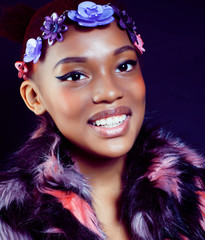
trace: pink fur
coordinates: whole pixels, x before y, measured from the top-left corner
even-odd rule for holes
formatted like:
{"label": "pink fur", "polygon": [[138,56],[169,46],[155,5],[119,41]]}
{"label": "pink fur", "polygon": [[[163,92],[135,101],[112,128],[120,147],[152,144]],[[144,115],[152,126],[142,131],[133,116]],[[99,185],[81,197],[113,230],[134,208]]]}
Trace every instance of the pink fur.
{"label": "pink fur", "polygon": [[161,158],[157,158],[153,159],[153,163],[148,170],[147,175],[147,176],[151,182],[154,182],[155,187],[162,189],[167,192],[172,193],[176,196],[179,201],[181,197],[180,195],[179,178],[178,179],[179,172],[173,167],[176,163],[176,158],[168,154]]}
{"label": "pink fur", "polygon": [[[48,176],[53,176],[58,172],[60,171],[57,158],[56,158],[54,154],[52,154],[47,161],[46,161],[39,165],[37,169],[36,170],[36,174],[37,172],[36,178],[38,185],[39,190],[41,191],[41,185],[43,185],[44,181],[44,179],[50,177]],[[62,175],[62,172],[61,173]]]}
{"label": "pink fur", "polygon": [[45,127],[41,126],[32,134],[31,139],[34,139],[39,137],[42,136],[43,131],[44,133],[44,128]]}
{"label": "pink fur", "polygon": [[179,236],[183,239],[181,240],[190,240],[188,238],[182,235]]}
{"label": "pink fur", "polygon": [[185,147],[181,148],[181,151],[183,155],[184,153],[187,157],[187,161],[190,161],[188,162],[196,166],[197,167],[201,168],[204,167],[205,163],[204,162],[204,158],[203,158],[193,150],[188,148],[184,146]]}
{"label": "pink fur", "polygon": [[171,145],[179,151],[179,153],[183,155],[189,163],[195,165],[196,167],[203,168],[205,167],[204,157],[199,155],[196,151],[188,147],[182,142],[179,139],[175,138],[177,139],[173,139],[170,141]]}
{"label": "pink fur", "polygon": [[203,229],[205,230],[205,193],[201,191],[198,191],[197,193],[199,197],[199,207],[201,211],[202,219],[200,219],[200,223]]}
{"label": "pink fur", "polygon": [[55,197],[62,203],[63,207],[67,209],[77,218],[79,222],[100,236],[101,234],[99,231],[97,227],[98,223],[97,219],[93,211],[87,202],[81,198],[76,194],[72,192],[67,193],[59,190],[54,190],[48,189],[44,191],[44,192],[51,195]]}
{"label": "pink fur", "polygon": [[149,228],[146,221],[145,216],[151,221],[153,221],[149,218],[148,214],[141,212],[137,212],[139,213],[136,213],[132,220],[132,230],[136,233],[143,239],[152,239],[152,237],[150,233]]}
{"label": "pink fur", "polygon": [[[120,218],[130,229],[134,239],[141,239],[145,240],[156,239],[170,240],[174,239],[189,240],[183,234],[190,236],[195,239],[205,239],[205,196],[203,183],[205,179],[204,175],[204,164],[201,157],[194,151],[189,149],[178,139],[174,139],[152,130],[148,135],[146,131],[139,134],[136,144],[130,153],[123,177],[123,191],[120,201],[122,205]],[[66,238],[79,240],[86,239],[106,239],[105,234],[102,230],[93,209],[92,203],[91,188],[86,179],[81,173],[69,154],[69,149],[64,149],[64,139],[48,129],[44,133],[41,128],[37,132],[14,157],[17,166],[6,173],[2,173],[0,188],[1,197],[0,206],[3,216],[9,216],[8,220],[9,226],[5,226],[3,221],[0,226],[7,229],[5,234],[0,231],[0,239],[16,239],[15,227],[23,222],[27,224],[22,228],[28,236],[33,232],[32,222],[37,223],[41,231],[34,229],[35,233],[38,232],[39,239],[57,234],[59,237],[65,235]],[[22,206],[30,206],[29,200],[35,208],[27,208],[19,220],[19,212],[14,210]],[[20,176],[29,177],[28,181]],[[7,233],[13,237],[5,237]],[[45,139],[49,141],[44,146]],[[40,214],[48,212],[52,214]],[[30,188],[35,190],[29,192]],[[12,227],[15,221],[16,226]],[[167,239],[162,238],[167,235]],[[143,162],[138,161],[140,158]],[[198,198],[198,201],[193,201]]]}
{"label": "pink fur", "polygon": [[61,229],[57,228],[50,228],[46,230],[45,233],[63,233],[63,231]]}
{"label": "pink fur", "polygon": [[[77,180],[77,172],[78,168],[74,165],[69,167],[66,174],[66,169],[62,167],[55,155],[54,155],[52,151],[52,155],[43,163],[38,167],[37,182],[41,183],[38,187],[40,192],[49,194],[55,197],[62,203],[63,207],[69,210],[78,220],[82,224],[86,227],[100,236],[103,237],[102,232],[98,226],[98,221],[90,205],[78,195],[72,192],[68,191],[67,192],[43,187],[44,185],[44,181],[48,181],[51,185],[50,177],[54,178],[57,185],[59,181],[60,182],[64,181],[65,186],[67,182],[77,188],[79,184],[83,185],[82,192],[86,192],[85,196],[89,194],[83,178]],[[53,181],[52,185],[56,184]],[[75,174],[75,176],[72,175]]]}
{"label": "pink fur", "polygon": [[[181,240],[190,240],[188,238],[182,235],[179,236],[183,239]],[[163,239],[166,240],[172,240],[170,239]]]}

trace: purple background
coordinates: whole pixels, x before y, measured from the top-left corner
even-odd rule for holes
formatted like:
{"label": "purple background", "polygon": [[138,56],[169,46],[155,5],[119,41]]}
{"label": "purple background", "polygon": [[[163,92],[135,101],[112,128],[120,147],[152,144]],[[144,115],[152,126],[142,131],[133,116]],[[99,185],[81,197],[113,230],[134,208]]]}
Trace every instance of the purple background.
{"label": "purple background", "polygon": [[[166,129],[173,131],[176,135],[181,137],[189,144],[205,153],[205,141],[204,137],[205,133],[205,93],[205,9],[203,5],[204,0],[166,0],[160,1],[148,0],[138,1],[124,0],[126,6],[129,12],[133,17],[145,43],[146,52],[142,58],[141,66],[147,87],[147,107],[146,120],[156,123],[163,124]],[[19,56],[21,49],[19,45],[4,39],[0,37],[1,51],[1,63],[0,67],[1,75],[0,100],[1,106],[1,133],[0,137],[1,141],[0,158],[1,159],[18,148],[28,137],[30,132],[35,129],[36,122],[33,114],[27,109],[22,100],[19,93],[19,88],[21,81],[17,77],[17,72],[13,66],[15,61],[19,60]],[[23,0],[25,1],[10,0],[8,3],[0,1],[2,5],[6,6],[21,2],[37,7],[49,1],[37,0],[33,1]]]}

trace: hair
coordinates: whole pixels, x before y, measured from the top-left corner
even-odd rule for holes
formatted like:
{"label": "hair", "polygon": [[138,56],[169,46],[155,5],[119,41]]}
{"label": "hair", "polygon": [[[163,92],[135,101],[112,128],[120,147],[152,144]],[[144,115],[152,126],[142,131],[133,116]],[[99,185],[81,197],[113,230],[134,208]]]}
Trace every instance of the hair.
{"label": "hair", "polygon": [[[42,31],[40,29],[42,26],[46,16],[51,16],[55,11],[59,16],[67,10],[77,10],[78,6],[83,0],[54,0],[38,8],[40,9],[35,9],[27,5],[23,4],[17,4],[11,7],[7,8],[1,7],[0,24],[0,36],[5,37],[10,40],[22,45],[22,49],[21,60],[23,61],[27,41],[31,38],[37,39],[36,38],[42,35]],[[97,4],[105,5],[109,3],[113,4],[120,9],[125,9],[124,4],[118,0],[93,0]],[[59,133],[51,116],[47,113],[38,118],[40,121],[39,125],[45,122],[51,124],[48,124],[56,127],[51,128]],[[40,60],[44,60],[48,46],[48,42],[44,39]],[[31,62],[26,63],[28,70],[27,77],[31,78],[33,67],[33,63]],[[66,25],[74,25],[79,28],[79,24],[66,17]]]}
{"label": "hair", "polygon": [[[42,27],[44,20],[46,16],[51,16],[55,11],[59,16],[66,10],[77,10],[78,5],[84,0],[54,0],[38,8],[40,9],[35,9],[27,5],[23,4],[17,4],[13,6],[6,8],[1,7],[0,24],[0,36],[22,45],[22,50],[21,59],[22,61],[25,52],[26,46],[27,41],[31,38],[37,39],[37,37],[42,35],[42,31],[39,29]],[[57,133],[60,134],[53,120],[47,111],[46,113],[38,117],[39,125],[46,123],[50,126],[52,126],[52,130]],[[117,2],[119,0],[93,0],[97,4],[105,5],[109,3],[113,3],[120,8],[124,8],[124,4]],[[44,59],[48,46],[48,42],[44,39],[40,60]],[[26,63],[28,70],[27,76],[31,78],[33,67],[33,63],[31,62]],[[66,23],[69,25],[75,25],[79,27],[77,23],[73,21],[66,17]]]}
{"label": "hair", "polygon": [[[22,4],[18,4],[14,6],[7,9],[3,9],[2,14],[0,18],[0,35],[18,43],[21,43],[23,47],[22,49],[21,60],[25,52],[26,46],[26,42],[31,38],[36,38],[42,35],[40,28],[43,24],[45,16],[51,16],[52,13],[55,12],[60,15],[66,10],[77,10],[78,4],[82,2],[82,0],[54,0],[36,10],[26,5]],[[95,0],[95,3],[105,5],[112,2],[113,3],[119,5],[115,0]],[[48,45],[47,41],[43,41],[43,46],[41,55],[40,60],[44,59]],[[32,62],[26,64],[29,71],[29,77],[32,72],[32,68],[33,64]],[[66,19],[66,23],[69,25],[76,25],[78,24],[67,18]]]}

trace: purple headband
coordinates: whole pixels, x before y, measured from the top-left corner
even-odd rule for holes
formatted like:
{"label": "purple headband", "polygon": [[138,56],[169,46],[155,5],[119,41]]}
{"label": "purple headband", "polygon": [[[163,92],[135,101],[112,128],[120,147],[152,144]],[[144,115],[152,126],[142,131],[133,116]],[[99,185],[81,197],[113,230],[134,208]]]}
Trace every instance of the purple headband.
{"label": "purple headband", "polygon": [[[27,41],[26,46],[23,62],[19,62],[15,65],[18,71],[22,73],[17,75],[21,78],[22,77],[26,80],[26,74],[28,70],[25,63],[33,61],[33,63],[37,63],[41,55],[41,52],[43,40],[48,40],[48,43],[51,47],[56,41],[63,42],[63,37],[62,33],[68,30],[68,26],[64,24],[65,19],[68,18],[76,22],[81,26],[86,27],[95,27],[109,24],[115,20],[114,14],[116,15],[116,19],[119,19],[118,25],[122,30],[126,30],[131,41],[141,55],[145,50],[143,47],[143,42],[139,33],[137,36],[135,23],[132,18],[128,15],[126,11],[120,11],[116,6],[108,4],[109,5],[98,5],[93,2],[89,1],[84,1],[78,5],[77,11],[73,10],[66,10],[62,15],[58,16],[58,14],[54,12],[51,16],[46,16],[42,27],[40,28],[43,33],[41,37],[37,37],[37,39],[32,38]],[[18,68],[19,64],[24,67]]]}

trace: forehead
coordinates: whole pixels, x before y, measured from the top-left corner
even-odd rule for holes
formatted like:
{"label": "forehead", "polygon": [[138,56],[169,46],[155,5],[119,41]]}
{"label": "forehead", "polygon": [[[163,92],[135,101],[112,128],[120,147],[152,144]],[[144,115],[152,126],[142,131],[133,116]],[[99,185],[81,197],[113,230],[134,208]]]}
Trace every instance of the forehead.
{"label": "forehead", "polygon": [[77,28],[74,26],[70,26],[67,32],[63,35],[64,39],[62,42],[56,42],[53,46],[49,46],[46,58],[52,58],[55,54],[55,61],[58,61],[60,59],[69,55],[72,56],[77,56],[82,55],[86,57],[86,55],[91,56],[100,52],[101,54],[113,51],[118,48],[124,45],[128,45],[132,46],[126,31],[122,30],[118,27],[116,22],[112,22],[112,23],[106,26],[95,28],[88,29],[82,28]]}

